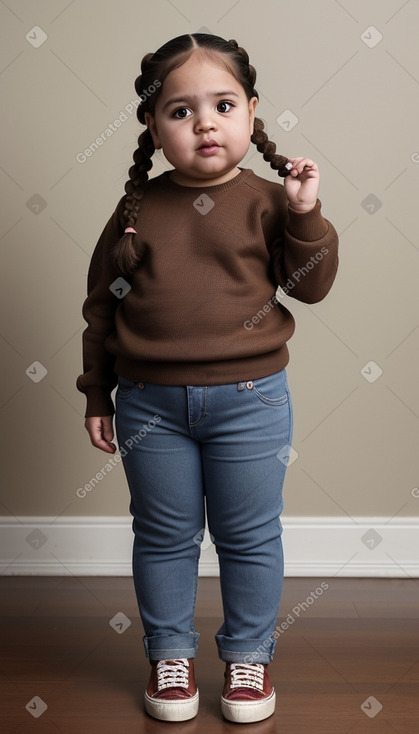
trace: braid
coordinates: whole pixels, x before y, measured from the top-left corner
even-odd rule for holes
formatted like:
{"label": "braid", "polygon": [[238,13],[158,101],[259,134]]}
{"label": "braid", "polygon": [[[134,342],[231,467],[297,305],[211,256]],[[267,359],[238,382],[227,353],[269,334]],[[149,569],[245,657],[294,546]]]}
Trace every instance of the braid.
{"label": "braid", "polygon": [[[126,199],[123,215],[126,220],[126,227],[134,227],[136,223],[140,202],[144,195],[145,185],[148,180],[148,172],[153,166],[151,158],[155,149],[150,131],[147,129],[138,136],[138,146],[133,155],[134,164],[129,169],[129,179],[125,185]],[[124,233],[113,250],[113,262],[117,270],[124,274],[131,274],[138,266],[144,253],[136,233]],[[142,78],[140,74],[135,81],[135,90],[140,96],[142,87]],[[145,124],[143,104],[137,108],[137,119]],[[141,68],[143,72],[153,54],[147,54],[142,61]]]}
{"label": "braid", "polygon": [[[250,140],[256,145],[258,151],[262,153],[264,160],[270,163],[271,168],[277,171],[279,176],[284,177],[289,176],[291,164],[286,156],[276,154],[276,144],[269,140],[264,128],[264,124],[262,120],[256,117],[254,121],[254,129]],[[244,48],[240,47],[233,38],[229,42],[241,59],[243,69],[250,87],[252,88],[252,96],[260,98],[255,88],[256,76],[256,70],[249,62],[249,57]]]}
{"label": "braid", "polygon": [[271,168],[277,171],[279,176],[284,177],[288,176],[290,173],[290,164],[287,157],[275,153],[276,149],[276,144],[269,140],[264,128],[264,122],[259,118],[255,118],[254,123],[254,130],[250,140],[256,145],[258,151],[262,153],[264,160],[270,163]]}
{"label": "braid", "polygon": [[138,147],[133,155],[134,164],[129,170],[129,179],[125,185],[125,191],[127,195],[124,214],[127,219],[127,226],[133,227],[136,220],[140,201],[143,197],[144,193],[144,186],[148,180],[148,172],[153,166],[151,158],[155,150],[150,131],[147,129],[138,137]]}

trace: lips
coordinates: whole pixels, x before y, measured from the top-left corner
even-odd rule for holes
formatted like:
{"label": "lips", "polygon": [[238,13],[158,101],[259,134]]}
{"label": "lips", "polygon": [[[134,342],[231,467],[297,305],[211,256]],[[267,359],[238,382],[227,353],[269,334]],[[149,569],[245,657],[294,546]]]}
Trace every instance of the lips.
{"label": "lips", "polygon": [[214,140],[207,140],[209,141],[205,141],[199,146],[198,150],[209,148],[212,148],[219,147],[218,143]]}

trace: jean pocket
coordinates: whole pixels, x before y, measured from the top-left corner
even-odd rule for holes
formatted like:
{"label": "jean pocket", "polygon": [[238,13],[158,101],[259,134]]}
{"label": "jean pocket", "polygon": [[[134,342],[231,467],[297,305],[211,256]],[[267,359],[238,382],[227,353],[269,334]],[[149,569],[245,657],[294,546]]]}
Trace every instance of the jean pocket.
{"label": "jean pocket", "polygon": [[117,397],[124,399],[128,398],[132,395],[138,384],[137,382],[134,382],[123,377],[119,376],[118,378],[118,382]]}
{"label": "jean pocket", "polygon": [[284,381],[284,376],[281,372],[259,379],[253,380],[253,392],[264,404],[272,406],[282,406],[289,402],[289,393],[287,387],[286,381]]}

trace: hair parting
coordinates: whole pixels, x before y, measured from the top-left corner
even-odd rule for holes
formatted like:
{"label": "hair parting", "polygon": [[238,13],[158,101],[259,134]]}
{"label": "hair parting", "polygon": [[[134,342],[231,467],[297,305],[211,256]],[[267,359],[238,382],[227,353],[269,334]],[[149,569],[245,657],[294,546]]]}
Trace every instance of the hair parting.
{"label": "hair parting", "polygon": [[[234,40],[226,40],[218,36],[207,34],[196,33],[179,36],[169,41],[154,53],[149,53],[144,56],[141,63],[141,74],[135,79],[135,89],[141,101],[137,109],[137,118],[144,126],[146,111],[154,115],[156,102],[165,79],[171,71],[185,63],[194,52],[199,52],[219,64],[223,64],[242,86],[249,101],[253,97],[260,98],[255,87],[256,71],[250,63],[248,53]],[[133,164],[129,169],[129,178],[125,185],[126,194],[124,216],[126,220],[126,228],[133,231],[126,231],[116,244],[112,252],[113,262],[117,270],[122,274],[129,275],[139,266],[144,253],[141,248],[141,242],[135,230],[138,212],[153,163],[152,159],[155,149],[151,134],[147,129],[138,136],[137,147],[133,155]],[[261,118],[255,117],[251,141],[269,164],[282,178],[289,174],[291,165],[286,157],[276,153],[276,145],[268,139]]]}

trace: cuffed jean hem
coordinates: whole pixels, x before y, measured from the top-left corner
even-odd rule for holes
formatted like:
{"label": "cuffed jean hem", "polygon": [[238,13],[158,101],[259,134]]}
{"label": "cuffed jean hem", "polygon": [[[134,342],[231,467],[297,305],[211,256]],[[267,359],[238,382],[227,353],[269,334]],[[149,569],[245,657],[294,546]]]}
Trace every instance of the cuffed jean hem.
{"label": "cuffed jean hem", "polygon": [[235,640],[229,637],[216,635],[215,638],[218,649],[218,654],[220,659],[226,662],[247,663],[258,663],[267,664],[271,662],[276,644],[276,640],[269,639],[261,640],[254,639],[244,640]]}
{"label": "cuffed jean hem", "polygon": [[143,642],[146,656],[151,660],[164,660],[178,658],[195,658],[196,656],[199,637],[199,633],[189,633],[191,634],[169,635],[157,635],[149,637],[143,636]]}

